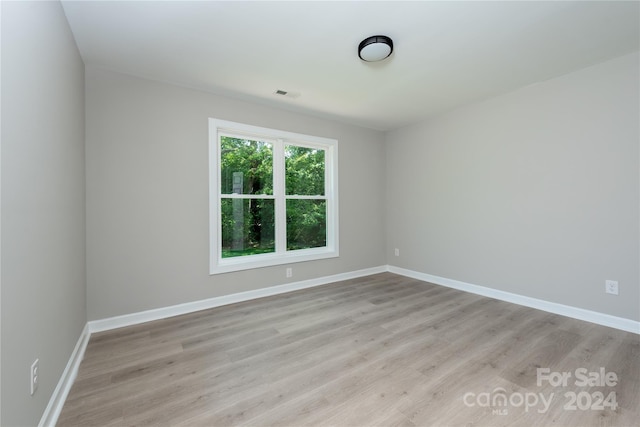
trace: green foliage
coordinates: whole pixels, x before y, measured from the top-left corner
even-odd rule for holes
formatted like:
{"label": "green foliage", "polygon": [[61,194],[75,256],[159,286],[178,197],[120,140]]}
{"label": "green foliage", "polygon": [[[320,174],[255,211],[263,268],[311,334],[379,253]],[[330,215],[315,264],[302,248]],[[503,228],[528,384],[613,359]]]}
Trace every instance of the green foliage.
{"label": "green foliage", "polygon": [[[271,144],[262,141],[221,136],[221,194],[273,194],[273,148]],[[222,236],[223,257],[253,254],[259,252],[273,252],[275,238],[274,205],[273,200],[259,199],[248,199],[242,200],[241,212],[234,215],[233,199],[222,199],[221,204]],[[241,236],[242,243],[234,245],[234,235],[237,231]],[[240,185],[234,185],[234,174],[240,177]],[[237,222],[238,217],[242,218],[242,223]]]}
{"label": "green foliage", "polygon": [[221,194],[232,194],[234,189],[233,184],[233,172],[242,172],[243,178],[243,184],[241,194],[273,194],[273,148],[271,144],[266,142],[221,136]]}
{"label": "green foliage", "polygon": [[[275,205],[273,199],[236,199],[222,198],[221,203],[222,241],[223,257],[275,251]],[[238,247],[234,247],[234,234],[236,227],[240,227],[239,233],[241,242]],[[234,212],[234,201],[239,212]],[[241,223],[236,221],[238,215],[242,219]],[[236,252],[238,255],[229,255]]]}
{"label": "green foliage", "polygon": [[236,257],[240,256],[253,255],[265,253],[269,253],[274,252],[274,248],[250,248],[239,251],[229,250],[222,249],[222,258]]}
{"label": "green foliage", "polygon": [[[287,219],[287,250],[293,250],[326,246],[326,202],[322,200],[310,200],[288,199],[286,203]],[[317,196],[325,194],[325,151],[317,149],[291,145],[287,145],[285,149],[286,183],[286,195],[293,195]]]}
{"label": "green foliage", "polygon": [[[222,258],[270,252],[275,250],[275,204],[273,199],[241,199],[241,208],[237,198],[234,212],[234,199],[222,197],[221,202],[222,240]],[[221,136],[221,195],[229,194],[273,195],[273,144],[262,141]],[[316,149],[292,145],[285,145],[285,189],[287,195],[297,195],[314,196],[325,194],[325,151]],[[322,200],[306,200],[288,199],[286,208],[287,238],[287,250],[291,250],[326,246],[326,202]],[[237,181],[234,187],[234,174]]]}
{"label": "green foliage", "polygon": [[311,200],[289,199],[287,202],[287,250],[293,250],[326,246],[326,200]]}
{"label": "green foliage", "polygon": [[325,195],[324,185],[325,177],[325,151],[316,149],[291,145],[286,145],[285,150],[286,182],[286,195]]}

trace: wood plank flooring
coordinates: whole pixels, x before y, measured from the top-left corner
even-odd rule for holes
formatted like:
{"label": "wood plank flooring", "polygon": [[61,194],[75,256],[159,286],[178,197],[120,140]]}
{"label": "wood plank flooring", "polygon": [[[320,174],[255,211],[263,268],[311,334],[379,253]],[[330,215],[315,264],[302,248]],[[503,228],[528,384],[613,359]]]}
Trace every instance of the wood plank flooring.
{"label": "wood plank flooring", "polygon": [[[391,274],[385,273],[315,288],[212,309],[93,335],[57,426],[525,426],[637,426],[640,419],[640,336]],[[617,375],[617,385],[581,385],[580,367],[586,374],[599,373],[602,368]],[[548,368],[551,373],[571,373],[565,385],[543,380],[538,386],[538,368]],[[617,408],[600,405],[600,393],[605,397],[615,395]],[[572,392],[577,397],[572,407]]]}

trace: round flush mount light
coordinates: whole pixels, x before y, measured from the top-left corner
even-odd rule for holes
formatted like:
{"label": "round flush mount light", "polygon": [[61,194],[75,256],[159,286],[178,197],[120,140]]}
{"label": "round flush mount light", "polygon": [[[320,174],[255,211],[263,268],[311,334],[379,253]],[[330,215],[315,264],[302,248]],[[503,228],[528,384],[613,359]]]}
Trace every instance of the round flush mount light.
{"label": "round flush mount light", "polygon": [[373,62],[380,61],[390,56],[393,51],[393,41],[389,37],[382,35],[375,35],[377,36],[372,36],[365,39],[359,44],[358,51],[359,57],[366,62]]}

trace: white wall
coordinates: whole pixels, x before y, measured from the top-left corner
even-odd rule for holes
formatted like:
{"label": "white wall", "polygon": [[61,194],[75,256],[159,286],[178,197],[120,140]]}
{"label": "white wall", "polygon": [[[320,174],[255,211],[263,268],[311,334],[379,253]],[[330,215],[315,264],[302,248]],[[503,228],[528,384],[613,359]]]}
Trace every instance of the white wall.
{"label": "white wall", "polygon": [[[37,424],[60,377],[86,321],[85,301],[84,150],[84,67],[60,4],[56,2],[2,2],[2,180],[2,237],[2,311],[2,417],[1,426],[25,426]],[[39,388],[32,398],[29,391],[29,373],[31,362],[40,358]]]}
{"label": "white wall", "polygon": [[[387,256],[391,264],[416,271],[640,321],[639,234],[639,57],[635,53],[451,112],[416,125],[390,132],[387,136]],[[604,279],[619,280],[620,295],[616,297],[604,293]],[[393,257],[393,248],[400,248],[401,258]]]}
{"label": "white wall", "polygon": [[[226,98],[207,93],[124,75],[89,66],[86,71],[87,158],[87,287],[89,319],[98,319],[265,287],[382,265],[386,262],[384,251],[384,135],[378,132]],[[293,278],[285,279],[285,266],[209,276],[208,177],[208,117],[212,117],[339,140],[340,258],[293,264]]]}

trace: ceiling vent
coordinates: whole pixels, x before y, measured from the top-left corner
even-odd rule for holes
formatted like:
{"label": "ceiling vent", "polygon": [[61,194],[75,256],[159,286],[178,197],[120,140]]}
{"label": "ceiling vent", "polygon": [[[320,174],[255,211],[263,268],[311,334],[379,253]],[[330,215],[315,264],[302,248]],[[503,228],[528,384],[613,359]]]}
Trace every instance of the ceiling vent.
{"label": "ceiling vent", "polygon": [[293,92],[279,89],[274,92],[276,95],[283,96],[294,99],[299,97],[301,93],[297,92]]}

